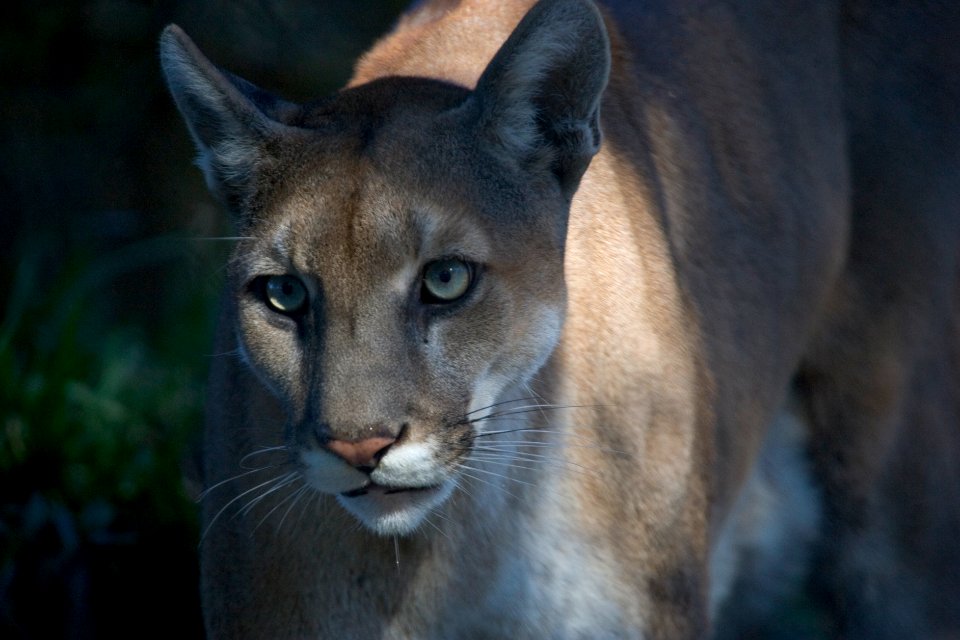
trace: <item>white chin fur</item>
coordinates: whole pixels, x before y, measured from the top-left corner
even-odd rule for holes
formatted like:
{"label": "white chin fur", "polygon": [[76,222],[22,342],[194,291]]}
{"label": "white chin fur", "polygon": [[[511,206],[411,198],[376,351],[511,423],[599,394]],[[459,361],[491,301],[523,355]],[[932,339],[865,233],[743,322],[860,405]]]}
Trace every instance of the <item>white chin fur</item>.
{"label": "white chin fur", "polygon": [[406,535],[411,533],[421,526],[432,510],[438,507],[450,497],[454,487],[454,480],[448,479],[439,486],[429,489],[388,494],[381,491],[372,491],[366,494],[354,497],[337,496],[338,502],[364,525],[373,532],[383,536]]}

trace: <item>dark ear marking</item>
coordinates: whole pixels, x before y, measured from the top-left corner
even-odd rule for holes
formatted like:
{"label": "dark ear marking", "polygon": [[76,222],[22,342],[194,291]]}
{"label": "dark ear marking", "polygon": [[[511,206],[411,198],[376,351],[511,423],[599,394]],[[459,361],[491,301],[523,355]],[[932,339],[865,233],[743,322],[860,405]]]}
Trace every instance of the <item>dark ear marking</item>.
{"label": "dark ear marking", "polygon": [[545,163],[556,176],[566,197],[571,199],[582,175],[601,143],[599,118],[601,97],[606,86],[610,68],[610,57],[608,37],[599,10],[588,0],[542,0],[529,11],[484,71],[473,95],[481,134],[495,153],[522,163]]}

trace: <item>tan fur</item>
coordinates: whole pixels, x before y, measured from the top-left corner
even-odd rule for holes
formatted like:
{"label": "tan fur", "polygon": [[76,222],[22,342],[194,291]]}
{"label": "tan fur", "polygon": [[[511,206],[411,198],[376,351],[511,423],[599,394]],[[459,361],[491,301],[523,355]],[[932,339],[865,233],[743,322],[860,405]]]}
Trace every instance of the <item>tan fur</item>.
{"label": "tan fur", "polygon": [[[850,638],[960,637],[960,440],[957,260],[960,256],[960,101],[959,12],[946,4],[835,2],[621,2],[602,7],[604,32],[591,5],[579,0],[546,0],[501,49],[532,1],[448,0],[421,4],[360,61],[347,91],[310,109],[264,100],[214,69],[177,29],[166,31],[162,49],[167,77],[201,151],[201,167],[245,235],[231,262],[217,351],[240,353],[214,365],[205,448],[203,588],[207,627],[212,637],[463,638],[701,638],[777,631],[776,609],[803,590],[831,620],[826,631]],[[324,450],[324,437],[347,441],[387,434],[398,437],[374,473],[406,487],[457,477],[425,512],[385,524],[369,498],[333,497],[367,478]],[[430,316],[417,296],[425,263],[453,254],[481,264],[475,293],[452,315]],[[311,305],[298,320],[279,316],[256,294],[256,278],[290,273],[304,281]],[[485,406],[521,398],[506,407],[538,409],[468,424]],[[606,79],[608,39],[610,76],[599,105],[603,144],[596,156],[596,98]],[[289,485],[268,482],[289,472]]]}

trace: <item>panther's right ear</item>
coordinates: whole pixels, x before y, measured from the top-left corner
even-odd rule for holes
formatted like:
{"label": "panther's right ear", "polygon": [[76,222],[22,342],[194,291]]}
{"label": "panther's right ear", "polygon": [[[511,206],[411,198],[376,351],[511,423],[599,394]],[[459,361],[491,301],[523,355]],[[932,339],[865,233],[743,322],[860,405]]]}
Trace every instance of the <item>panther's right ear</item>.
{"label": "panther's right ear", "polygon": [[496,156],[532,168],[549,169],[556,178],[564,196],[570,201],[585,170],[601,145],[600,104],[610,74],[611,58],[609,40],[601,13],[590,0],[540,0],[522,19],[481,75],[470,101],[476,109],[479,137]]}
{"label": "panther's right ear", "polygon": [[177,25],[169,25],[160,37],[160,58],[167,84],[199,150],[198,164],[203,171],[208,187],[236,215],[242,210],[255,189],[257,175],[270,161],[266,143],[284,128],[283,121],[291,119],[300,107],[283,101],[248,82],[219,69],[206,58],[187,35]]}

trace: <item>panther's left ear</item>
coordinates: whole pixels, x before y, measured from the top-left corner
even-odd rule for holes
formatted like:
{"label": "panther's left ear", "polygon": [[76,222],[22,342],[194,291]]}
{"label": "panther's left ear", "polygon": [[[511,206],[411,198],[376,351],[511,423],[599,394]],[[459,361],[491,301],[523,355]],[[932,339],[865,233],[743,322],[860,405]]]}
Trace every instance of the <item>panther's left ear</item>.
{"label": "panther's left ear", "polygon": [[255,191],[258,175],[269,162],[268,141],[278,137],[287,122],[299,112],[298,106],[280,99],[244,80],[218,68],[205,57],[187,35],[178,26],[170,25],[164,31],[160,40],[161,63],[170,90],[198,149],[198,163],[204,173],[209,189],[220,198],[238,219],[242,218],[246,203]]}
{"label": "panther's left ear", "polygon": [[588,0],[541,0],[522,20],[481,75],[472,98],[477,109],[480,136],[496,154],[528,166],[543,166],[554,173],[566,198],[571,199],[585,170],[601,143],[599,116],[601,96],[606,86],[610,68],[610,57],[608,37],[599,10]]}

